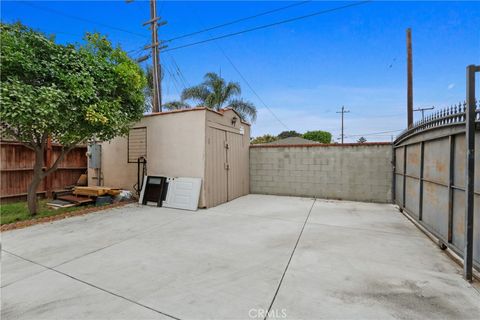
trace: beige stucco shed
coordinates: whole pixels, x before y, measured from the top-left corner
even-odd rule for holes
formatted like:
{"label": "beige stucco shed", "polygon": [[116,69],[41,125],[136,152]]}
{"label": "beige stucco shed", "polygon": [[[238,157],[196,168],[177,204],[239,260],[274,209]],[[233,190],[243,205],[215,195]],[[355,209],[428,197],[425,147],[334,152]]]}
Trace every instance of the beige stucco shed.
{"label": "beige stucco shed", "polygon": [[[242,121],[236,112],[231,109],[224,109],[219,112],[204,108],[193,108],[145,115],[141,121],[134,126],[127,137],[116,138],[111,141],[102,143],[101,160],[101,185],[123,189],[132,190],[137,181],[137,158],[143,156],[147,161],[147,174],[171,177],[197,177],[202,179],[202,184],[199,207],[212,207],[249,193],[249,157],[250,125]],[[96,171],[90,170],[89,175],[89,184],[97,185]]]}

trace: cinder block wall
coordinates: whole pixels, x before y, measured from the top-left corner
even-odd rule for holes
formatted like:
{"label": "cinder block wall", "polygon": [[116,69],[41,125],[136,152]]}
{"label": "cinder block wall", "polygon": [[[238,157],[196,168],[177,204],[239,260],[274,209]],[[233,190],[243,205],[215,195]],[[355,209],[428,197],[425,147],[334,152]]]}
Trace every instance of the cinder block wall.
{"label": "cinder block wall", "polygon": [[392,201],[392,145],[388,143],[366,143],[362,144],[289,146],[266,146],[254,145],[250,147],[250,193],[300,196],[385,203]]}

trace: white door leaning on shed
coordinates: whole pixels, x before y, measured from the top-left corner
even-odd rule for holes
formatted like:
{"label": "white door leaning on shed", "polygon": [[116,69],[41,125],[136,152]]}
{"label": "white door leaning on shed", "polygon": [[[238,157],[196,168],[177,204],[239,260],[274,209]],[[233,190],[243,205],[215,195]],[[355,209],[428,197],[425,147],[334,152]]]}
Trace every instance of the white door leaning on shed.
{"label": "white door leaning on shed", "polygon": [[166,199],[163,203],[163,206],[173,208],[197,211],[202,179],[200,178],[192,178],[180,177],[178,178],[168,178],[167,181],[168,185],[168,189]]}

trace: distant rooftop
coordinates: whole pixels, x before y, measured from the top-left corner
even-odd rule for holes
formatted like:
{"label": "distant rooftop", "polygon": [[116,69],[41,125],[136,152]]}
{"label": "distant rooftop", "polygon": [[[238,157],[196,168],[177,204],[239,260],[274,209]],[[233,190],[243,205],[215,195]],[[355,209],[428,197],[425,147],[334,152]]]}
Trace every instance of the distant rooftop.
{"label": "distant rooftop", "polygon": [[275,141],[268,143],[265,144],[269,145],[292,145],[311,144],[317,144],[320,142],[305,139],[300,137],[290,137],[286,138]]}

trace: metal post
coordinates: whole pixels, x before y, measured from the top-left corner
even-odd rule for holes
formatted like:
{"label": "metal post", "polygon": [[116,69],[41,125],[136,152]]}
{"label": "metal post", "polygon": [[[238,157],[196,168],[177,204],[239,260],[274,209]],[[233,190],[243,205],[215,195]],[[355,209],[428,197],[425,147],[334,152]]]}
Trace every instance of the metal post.
{"label": "metal post", "polygon": [[422,141],[420,147],[420,170],[419,191],[419,212],[418,217],[420,222],[423,218],[423,201],[424,181],[424,145],[425,145],[424,141]]}
{"label": "metal post", "polygon": [[464,278],[468,281],[472,281],[473,269],[473,234],[474,212],[474,183],[475,161],[475,108],[476,104],[475,97],[475,72],[480,70],[480,66],[468,65],[467,70],[466,101],[467,103],[465,123],[466,127],[466,176],[465,197],[466,201],[465,224],[465,236],[464,259]]}
{"label": "metal post", "polygon": [[449,138],[449,147],[450,145],[449,152],[449,176],[448,193],[449,191],[448,200],[448,234],[447,239],[448,243],[452,243],[453,239],[453,217],[454,191],[453,187],[454,183],[455,170],[454,166],[455,158],[455,135],[450,135]]}
{"label": "metal post", "polygon": [[406,173],[407,167],[407,146],[405,143],[404,147],[403,168],[403,181],[402,200],[402,209],[405,209],[406,203],[406,183],[407,171]]}
{"label": "metal post", "polygon": [[395,205],[397,203],[396,190],[396,150],[397,150],[394,146],[393,141],[392,144],[392,150],[393,148],[392,158],[392,200]]}

